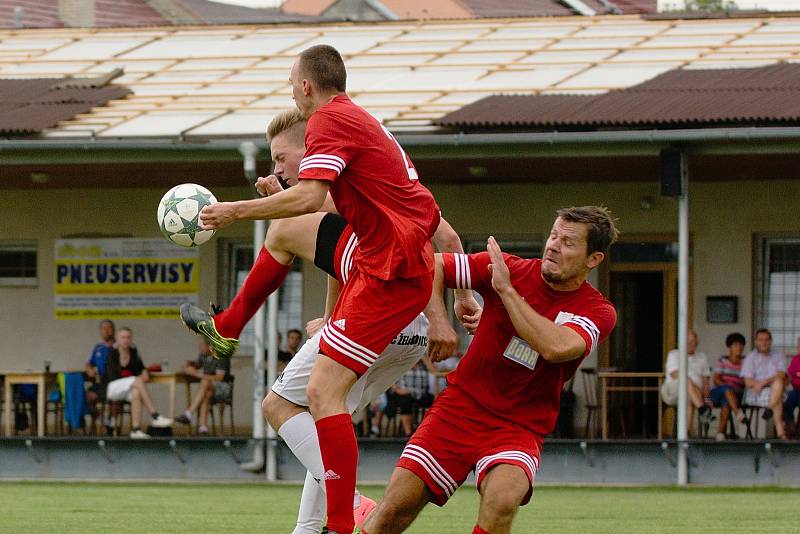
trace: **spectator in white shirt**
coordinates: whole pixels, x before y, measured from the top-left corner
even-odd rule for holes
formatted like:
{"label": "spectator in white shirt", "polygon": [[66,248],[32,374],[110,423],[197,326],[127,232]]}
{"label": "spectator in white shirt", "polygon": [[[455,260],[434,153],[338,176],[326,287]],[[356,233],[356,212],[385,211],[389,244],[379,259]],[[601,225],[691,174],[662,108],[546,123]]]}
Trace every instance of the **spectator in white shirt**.
{"label": "spectator in white shirt", "polygon": [[[688,365],[688,391],[689,407],[688,428],[692,428],[695,410],[697,410],[701,417],[706,418],[710,417],[710,408],[705,404],[705,399],[709,397],[710,387],[711,367],[705,354],[697,351],[698,340],[697,335],[694,331],[689,331],[687,343]],[[665,369],[665,379],[661,389],[661,396],[664,403],[670,406],[676,406],[678,401],[679,389],[678,379],[680,352],[675,348],[668,353]]]}

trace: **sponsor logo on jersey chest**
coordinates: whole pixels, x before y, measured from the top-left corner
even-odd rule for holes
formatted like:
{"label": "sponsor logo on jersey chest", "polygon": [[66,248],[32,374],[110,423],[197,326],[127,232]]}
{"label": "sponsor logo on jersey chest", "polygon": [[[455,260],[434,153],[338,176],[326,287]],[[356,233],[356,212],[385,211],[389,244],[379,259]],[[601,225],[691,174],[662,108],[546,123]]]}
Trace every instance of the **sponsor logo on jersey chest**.
{"label": "sponsor logo on jersey chest", "polygon": [[533,370],[535,367],[539,357],[539,353],[530,347],[527,342],[515,336],[513,336],[503,353],[503,356],[529,369]]}

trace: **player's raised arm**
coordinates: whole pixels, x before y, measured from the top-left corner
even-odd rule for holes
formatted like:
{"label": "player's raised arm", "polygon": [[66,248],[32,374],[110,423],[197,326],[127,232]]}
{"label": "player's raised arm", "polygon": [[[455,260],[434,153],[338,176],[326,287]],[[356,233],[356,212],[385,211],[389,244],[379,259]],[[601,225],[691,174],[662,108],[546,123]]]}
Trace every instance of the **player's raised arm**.
{"label": "player's raised arm", "polygon": [[[458,319],[470,334],[474,334],[481,317],[482,312],[482,308],[474,297],[471,289],[454,289],[454,311]],[[433,236],[433,241],[439,252],[448,253],[463,253],[463,248],[461,239],[451,225],[441,216],[439,224]]]}
{"label": "player's raised arm", "polygon": [[222,202],[208,206],[200,212],[200,222],[204,229],[218,229],[229,225],[238,220],[277,219],[293,217],[318,211],[325,201],[329,188],[329,182],[320,180],[303,180],[297,185],[274,195],[263,198],[230,202]]}
{"label": "player's raised arm", "polygon": [[518,294],[510,280],[510,274],[501,250],[494,237],[489,237],[487,245],[487,251],[491,259],[489,268],[492,278],[492,286],[500,297],[518,334],[535,350],[546,360],[554,363],[567,361],[582,357],[587,351],[588,347],[583,337],[571,328],[558,325],[538,313]]}
{"label": "player's raised arm", "polygon": [[431,297],[424,313],[429,322],[428,331],[428,357],[435,362],[449,358],[456,352],[458,344],[458,338],[448,318],[443,299],[444,280],[441,254],[435,254],[435,272]]}

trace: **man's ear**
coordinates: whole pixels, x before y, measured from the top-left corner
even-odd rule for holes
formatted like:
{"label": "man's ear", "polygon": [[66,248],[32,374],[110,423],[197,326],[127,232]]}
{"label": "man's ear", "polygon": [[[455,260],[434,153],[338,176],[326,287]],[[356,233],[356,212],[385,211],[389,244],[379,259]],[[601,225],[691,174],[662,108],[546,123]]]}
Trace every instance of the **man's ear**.
{"label": "man's ear", "polygon": [[603,252],[596,251],[588,256],[586,263],[587,267],[591,270],[601,264],[604,259],[605,255]]}

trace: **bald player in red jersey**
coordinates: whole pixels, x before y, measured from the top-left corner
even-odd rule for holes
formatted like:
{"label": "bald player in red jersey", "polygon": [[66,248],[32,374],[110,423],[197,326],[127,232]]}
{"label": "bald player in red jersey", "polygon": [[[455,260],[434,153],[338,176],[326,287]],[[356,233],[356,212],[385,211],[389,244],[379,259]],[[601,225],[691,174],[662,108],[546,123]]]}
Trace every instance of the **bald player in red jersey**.
{"label": "bald player in red jersey", "polygon": [[[484,297],[484,310],[474,338],[456,370],[448,376],[448,388],[439,396],[403,452],[381,503],[364,523],[364,534],[402,533],[429,501],[442,506],[474,470],[482,501],[473,534],[509,534],[512,520],[519,506],[529,502],[544,438],[555,426],[563,384],[572,377],[583,359],[605,339],[616,323],[615,307],[586,281],[587,274],[600,263],[618,234],[609,212],[605,208],[587,207],[559,209],[541,260],[528,260],[503,254],[493,237],[488,239],[487,252],[475,254],[438,254],[434,292],[441,295],[443,283],[451,288],[472,288]],[[427,311],[444,314],[443,302],[436,308]]]}
{"label": "bald player in red jersey", "polygon": [[[366,372],[396,335],[422,311],[431,298],[434,264],[431,238],[439,223],[439,209],[430,192],[420,184],[415,168],[395,139],[377,120],[351,101],[346,93],[346,70],[340,54],[331,46],[318,45],[301,52],[289,77],[296,106],[308,119],[305,139],[306,153],[300,164],[299,185],[267,198],[208,206],[201,212],[200,221],[204,228],[219,228],[240,219],[268,219],[292,217],[319,210],[329,191],[337,209],[360,238],[352,260],[352,274],[344,285],[328,323],[323,327],[320,353],[307,386],[310,410],[316,422],[325,473],[329,532],[347,534],[353,531],[352,498],[355,486],[358,450],[350,415],[345,404],[346,396],[358,377]],[[455,351],[457,339],[451,327],[443,320],[433,321],[429,327],[429,353],[449,355]]]}

